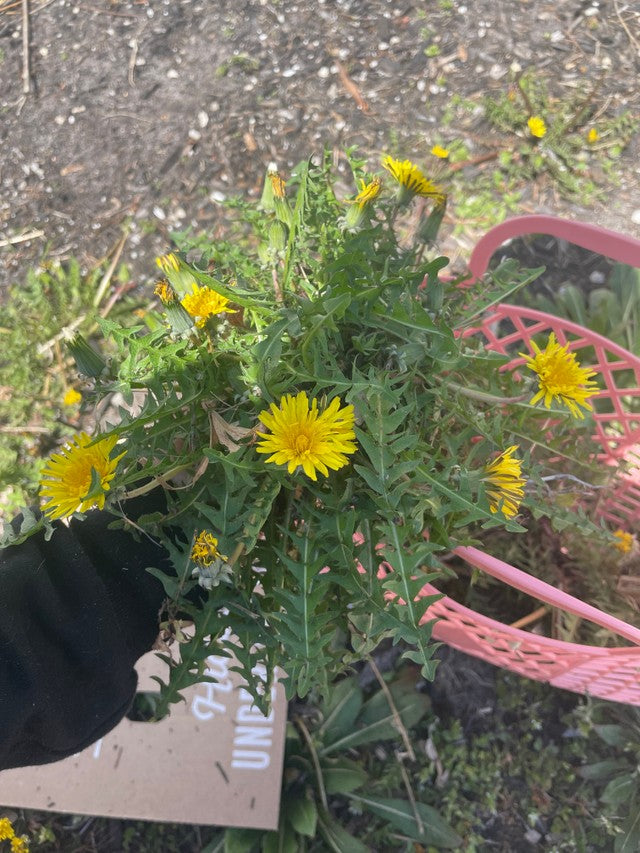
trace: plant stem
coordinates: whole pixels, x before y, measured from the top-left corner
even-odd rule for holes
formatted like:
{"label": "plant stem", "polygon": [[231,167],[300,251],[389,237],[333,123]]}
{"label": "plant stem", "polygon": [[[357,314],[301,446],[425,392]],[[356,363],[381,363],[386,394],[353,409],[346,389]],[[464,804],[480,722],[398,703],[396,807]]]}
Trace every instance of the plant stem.
{"label": "plant stem", "polygon": [[474,389],[469,388],[447,380],[447,386],[458,392],[464,396],[482,402],[494,404],[505,404],[523,402],[529,397],[528,393],[512,397],[501,397],[493,395]]}

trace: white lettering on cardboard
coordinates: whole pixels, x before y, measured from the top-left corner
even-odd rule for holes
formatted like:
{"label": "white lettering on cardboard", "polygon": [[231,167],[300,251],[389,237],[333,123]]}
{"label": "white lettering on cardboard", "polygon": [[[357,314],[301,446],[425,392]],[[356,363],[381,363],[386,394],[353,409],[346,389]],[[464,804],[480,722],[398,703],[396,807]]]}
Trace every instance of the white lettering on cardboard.
{"label": "white lettering on cardboard", "polygon": [[249,769],[253,770],[262,769],[266,769],[270,763],[270,757],[268,753],[263,751],[257,752],[250,750],[238,750],[234,749],[233,754],[232,767],[238,769]]}
{"label": "white lettering on cardboard", "polygon": [[[266,769],[270,764],[270,751],[272,746],[273,728],[270,724],[274,719],[274,711],[273,706],[268,716],[263,715],[253,703],[253,697],[243,688],[239,689],[239,704],[235,719],[236,726],[234,735],[231,767],[237,769],[249,769],[253,770]],[[266,672],[265,667],[257,666],[253,671],[264,679]],[[271,699],[273,704],[276,694],[275,685],[271,690]]]}
{"label": "white lettering on cardboard", "polygon": [[267,727],[237,726],[235,730],[234,742],[234,746],[259,747],[271,747],[273,731],[273,727]]}
{"label": "white lettering on cardboard", "polygon": [[197,688],[198,692],[194,697],[191,708],[193,715],[201,721],[207,721],[212,719],[216,712],[222,715],[226,713],[226,705],[215,697],[217,693],[228,694],[233,690],[233,685],[228,675],[228,659],[210,655],[207,659],[207,667],[205,671],[205,675],[215,678],[216,682],[208,682],[200,683]]}

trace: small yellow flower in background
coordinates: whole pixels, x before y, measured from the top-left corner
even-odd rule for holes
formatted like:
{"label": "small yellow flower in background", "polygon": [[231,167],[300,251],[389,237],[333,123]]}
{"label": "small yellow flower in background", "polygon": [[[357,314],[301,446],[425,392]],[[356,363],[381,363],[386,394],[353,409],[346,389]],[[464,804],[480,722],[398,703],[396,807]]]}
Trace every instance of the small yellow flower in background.
{"label": "small yellow flower in background", "polygon": [[431,148],[431,154],[441,159],[447,159],[449,156],[449,150],[437,144]]}
{"label": "small yellow flower in background", "polygon": [[535,353],[533,357],[525,353],[519,353],[527,360],[527,366],[538,375],[539,390],[530,403],[534,406],[539,400],[544,400],[544,404],[548,410],[554,399],[567,407],[573,416],[580,419],[585,418],[579,407],[580,406],[592,412],[592,406],[586,400],[598,392],[598,385],[592,379],[596,372],[587,368],[582,368],[576,358],[575,354],[568,351],[568,343],[564,347],[559,345],[552,331],[545,349],[541,350],[534,341],[530,341]]}
{"label": "small yellow flower in background", "polygon": [[179,271],[179,265],[175,254],[171,253],[156,258],[156,264],[165,274],[169,274],[172,271]]}
{"label": "small yellow flower in background", "polygon": [[11,853],[29,853],[29,845],[27,839],[23,837],[14,836],[11,840]]}
{"label": "small yellow flower in background", "polygon": [[491,512],[496,513],[500,511],[508,518],[514,517],[517,513],[524,494],[524,486],[526,482],[521,475],[521,461],[512,456],[518,449],[518,445],[513,445],[507,449],[495,459],[486,465],[484,480],[487,484],[487,494],[489,498]]}
{"label": "small yellow flower in background", "polygon": [[591,128],[588,133],[587,138],[588,142],[591,144],[595,143],[600,137],[599,131],[595,128]]}
{"label": "small yellow flower in background", "polygon": [[26,836],[16,836],[12,823],[8,818],[4,817],[0,819],[0,842],[9,840],[11,853],[29,853],[29,844]]}
{"label": "small yellow flower in background", "polygon": [[203,327],[209,317],[223,313],[238,313],[235,309],[229,308],[229,300],[211,288],[205,286],[200,288],[197,284],[193,284],[193,292],[185,296],[181,303],[185,309],[192,317],[197,318],[196,322],[196,326]]}
{"label": "small yellow flower in background", "polygon": [[118,462],[125,455],[126,451],[111,459],[111,454],[119,438],[115,434],[91,444],[93,440],[84,431],[75,436],[58,453],[52,454],[41,475],[40,492],[46,502],[43,507],[44,513],[51,519],[70,517],[76,511],[85,512],[95,507],[100,509],[104,507],[106,492],[110,490],[110,484],[114,477]]}
{"label": "small yellow flower in background", "polygon": [[542,138],[546,135],[547,129],[544,120],[538,116],[533,116],[528,119],[528,128],[531,135],[537,138]]}
{"label": "small yellow flower in background", "polygon": [[382,183],[380,177],[375,177],[368,183],[361,179],[360,183],[361,187],[360,191],[354,200],[353,199],[350,203],[359,205],[361,209],[376,199],[380,194],[382,187]]}
{"label": "small yellow flower in background", "polygon": [[275,198],[280,199],[284,199],[286,194],[285,186],[286,187],[285,181],[281,177],[278,172],[269,172],[268,175],[273,191]]}
{"label": "small yellow flower in background", "polygon": [[279,407],[272,403],[270,412],[264,411],[259,414],[259,419],[272,434],[257,432],[263,440],[256,448],[257,452],[272,454],[266,461],[280,465],[287,464],[289,474],[293,474],[297,467],[301,466],[305,474],[313,480],[317,480],[316,470],[325,476],[329,473],[328,469],[337,470],[348,464],[347,454],[353,453],[358,449],[355,441],[353,405],[340,408],[340,398],[334,398],[323,412],[319,412],[316,398],[312,399],[310,407],[306,392],[302,391],[295,396],[289,394],[282,397]]}
{"label": "small yellow flower in background", "polygon": [[154,289],[154,295],[158,297],[163,304],[168,304],[176,299],[176,294],[174,290],[166,280],[162,280],[157,283]]}
{"label": "small yellow flower in background", "polygon": [[413,194],[428,198],[433,198],[439,206],[446,202],[446,194],[442,188],[426,178],[418,167],[409,160],[399,161],[390,156],[386,156],[381,163],[399,184],[401,189],[398,200],[399,203],[404,203],[410,199]]}
{"label": "small yellow flower in background", "polygon": [[8,840],[15,837],[15,833],[11,822],[8,818],[4,817],[0,819],[0,841]]}
{"label": "small yellow flower in background", "polygon": [[196,538],[190,556],[191,560],[196,563],[203,566],[209,566],[217,559],[224,560],[228,559],[218,551],[218,539],[207,531],[202,531]]}
{"label": "small yellow flower in background", "polygon": [[618,540],[613,546],[622,553],[627,554],[632,550],[634,543],[634,538],[632,534],[621,529],[617,529],[612,535]]}
{"label": "small yellow flower in background", "polygon": [[69,388],[66,392],[63,398],[63,405],[68,406],[73,406],[81,402],[83,396],[79,392],[72,388]]}

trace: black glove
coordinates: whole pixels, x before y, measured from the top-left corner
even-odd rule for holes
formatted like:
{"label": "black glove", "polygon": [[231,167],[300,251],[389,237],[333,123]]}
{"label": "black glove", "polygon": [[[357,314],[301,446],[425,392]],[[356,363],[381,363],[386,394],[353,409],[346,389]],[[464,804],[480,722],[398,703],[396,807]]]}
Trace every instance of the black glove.
{"label": "black glove", "polygon": [[[149,566],[172,572],[166,550],[144,535],[137,542],[128,531],[106,529],[114,516],[102,511],[91,511],[84,521],[73,520],[69,527],[59,523],[49,543],[40,532],[21,544],[0,551],[0,769],[53,762],[82,750],[114,727],[128,711],[136,692],[137,676],[133,668],[138,658],[152,647],[158,633],[158,615],[165,596],[161,582],[145,570]],[[160,497],[147,498],[127,503],[127,515],[132,518],[154,510]]]}

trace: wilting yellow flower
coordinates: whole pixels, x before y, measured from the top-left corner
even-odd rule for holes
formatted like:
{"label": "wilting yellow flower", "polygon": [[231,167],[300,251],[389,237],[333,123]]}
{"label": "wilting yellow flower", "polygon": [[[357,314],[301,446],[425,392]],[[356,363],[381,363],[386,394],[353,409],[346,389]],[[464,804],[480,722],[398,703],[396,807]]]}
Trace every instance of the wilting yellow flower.
{"label": "wilting yellow flower", "polygon": [[484,480],[487,484],[487,495],[489,499],[491,512],[496,513],[500,511],[508,518],[514,517],[517,513],[524,494],[524,486],[526,482],[521,475],[521,461],[512,456],[518,449],[518,445],[513,445],[507,449],[495,459],[486,465]]}
{"label": "wilting yellow flower", "polygon": [[560,346],[556,340],[555,334],[551,331],[546,348],[541,351],[534,341],[530,341],[536,355],[532,356],[525,353],[519,353],[527,360],[527,366],[538,375],[539,390],[530,402],[533,406],[540,400],[544,399],[544,405],[549,408],[554,398],[566,406],[574,417],[583,419],[585,415],[580,411],[579,406],[591,411],[593,407],[586,400],[598,392],[598,386],[592,379],[596,372],[587,368],[582,368],[576,358],[575,354],[568,351],[568,344]]}
{"label": "wilting yellow flower", "polygon": [[179,265],[175,254],[171,253],[156,258],[156,264],[165,274],[169,274],[172,271],[179,271]]}
{"label": "wilting yellow flower", "polygon": [[621,529],[617,529],[612,535],[618,540],[613,546],[622,553],[627,554],[632,550],[634,542],[634,538],[632,534]]}
{"label": "wilting yellow flower", "polygon": [[29,845],[27,839],[23,837],[14,836],[11,840],[11,844],[10,848],[12,853],[29,853]]}
{"label": "wilting yellow flower", "polygon": [[154,289],[154,293],[160,300],[163,304],[167,304],[175,300],[176,294],[174,290],[166,280],[161,280],[156,285]]}
{"label": "wilting yellow flower", "polygon": [[226,556],[220,554],[218,547],[218,539],[207,531],[202,531],[196,538],[190,556],[192,561],[203,566],[210,566],[216,559],[227,560]]}
{"label": "wilting yellow flower", "polygon": [[595,128],[591,128],[588,133],[587,138],[588,142],[591,144],[595,143],[600,137],[599,131]]}
{"label": "wilting yellow flower", "polygon": [[349,463],[346,455],[357,451],[354,428],[354,412],[352,404],[340,409],[340,399],[335,397],[321,414],[318,410],[317,399],[313,399],[310,406],[306,392],[302,391],[295,396],[289,394],[282,397],[279,407],[272,403],[269,411],[260,412],[259,419],[271,433],[256,433],[264,440],[257,445],[257,452],[272,454],[265,462],[279,464],[287,464],[290,475],[301,465],[304,473],[313,480],[317,480],[316,470],[327,476],[330,469],[337,470]]}
{"label": "wilting yellow flower", "polygon": [[196,322],[196,326],[203,327],[209,317],[223,313],[238,313],[235,309],[229,308],[229,300],[211,288],[204,286],[203,288],[193,283],[193,292],[185,296],[181,303],[185,309],[192,317],[197,318]]}
{"label": "wilting yellow flower", "polygon": [[63,399],[63,405],[68,406],[73,406],[81,402],[82,396],[79,392],[72,388],[69,388],[65,393]]}
{"label": "wilting yellow flower", "polygon": [[442,188],[426,178],[418,167],[409,160],[399,161],[390,156],[386,156],[382,162],[383,167],[387,169],[400,186],[401,190],[398,201],[402,203],[408,201],[412,194],[418,195],[423,197],[432,198],[440,205],[446,201],[446,194]]}
{"label": "wilting yellow flower", "polygon": [[114,477],[118,462],[125,455],[126,451],[111,459],[111,453],[119,438],[115,434],[91,444],[93,440],[85,432],[81,432],[65,445],[59,453],[52,454],[42,473],[39,493],[46,499],[43,509],[45,514],[52,519],[69,517],[76,511],[84,512],[95,507],[102,509],[104,505],[106,492],[110,490],[110,484]]}
{"label": "wilting yellow flower", "polygon": [[437,144],[431,148],[431,154],[439,158],[444,159],[449,158],[449,150]]}
{"label": "wilting yellow flower", "polygon": [[361,187],[360,191],[356,197],[349,203],[358,204],[361,210],[369,203],[375,200],[380,194],[382,187],[382,183],[380,177],[375,177],[368,183],[361,179],[360,183]]}
{"label": "wilting yellow flower", "polygon": [[2,841],[11,839],[15,837],[15,833],[11,822],[7,817],[2,817],[0,820],[0,842]]}
{"label": "wilting yellow flower", "polygon": [[280,199],[284,199],[286,194],[285,189],[285,181],[281,177],[278,172],[269,172],[268,175],[273,191],[275,198]]}
{"label": "wilting yellow flower", "polygon": [[528,119],[528,127],[531,135],[537,138],[542,138],[546,135],[547,129],[544,120],[538,116],[533,116]]}

